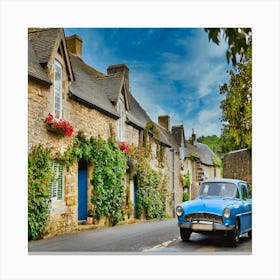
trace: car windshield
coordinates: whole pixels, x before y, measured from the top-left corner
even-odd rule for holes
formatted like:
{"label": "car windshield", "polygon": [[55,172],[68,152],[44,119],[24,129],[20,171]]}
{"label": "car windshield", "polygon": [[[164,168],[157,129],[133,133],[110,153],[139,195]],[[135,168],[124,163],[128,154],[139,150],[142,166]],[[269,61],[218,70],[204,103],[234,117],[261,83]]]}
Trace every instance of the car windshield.
{"label": "car windshield", "polygon": [[203,197],[207,196],[214,197],[229,197],[233,198],[233,197],[237,198],[239,193],[238,193],[236,185],[232,183],[222,182],[206,182],[204,183],[203,183],[200,189],[199,196],[203,196]]}

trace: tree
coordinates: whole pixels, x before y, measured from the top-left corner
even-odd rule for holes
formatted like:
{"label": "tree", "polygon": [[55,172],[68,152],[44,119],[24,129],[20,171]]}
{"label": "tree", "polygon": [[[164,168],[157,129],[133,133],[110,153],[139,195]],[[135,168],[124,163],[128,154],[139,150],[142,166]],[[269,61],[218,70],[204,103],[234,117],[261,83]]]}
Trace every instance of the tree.
{"label": "tree", "polygon": [[223,131],[223,137],[228,140],[231,145],[233,139],[237,148],[252,148],[252,51],[251,38],[249,38],[249,44],[246,53],[242,62],[237,63],[235,72],[234,70],[229,71],[230,79],[229,84],[225,84],[220,87],[220,93],[226,95],[226,99],[222,101],[220,106],[222,110]]}
{"label": "tree", "polygon": [[240,57],[239,62],[243,62],[242,61],[245,55],[246,54],[250,44],[249,39],[252,33],[251,28],[205,28],[205,31],[208,33],[209,41],[211,40],[218,45],[220,44],[221,37],[224,37],[225,41],[227,41],[228,44],[228,48],[226,54],[227,60],[229,64],[230,60],[235,68],[238,61],[238,57]]}

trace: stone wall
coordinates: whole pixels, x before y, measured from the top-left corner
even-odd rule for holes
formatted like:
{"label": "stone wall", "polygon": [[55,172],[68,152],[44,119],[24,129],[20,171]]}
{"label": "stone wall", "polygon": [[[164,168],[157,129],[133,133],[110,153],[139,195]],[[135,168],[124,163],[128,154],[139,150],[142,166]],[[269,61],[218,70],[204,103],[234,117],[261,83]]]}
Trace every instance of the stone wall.
{"label": "stone wall", "polygon": [[170,149],[166,149],[166,153],[168,169],[169,179],[169,188],[170,196],[169,201],[167,204],[167,213],[170,217],[174,217],[176,204],[177,205],[182,202],[183,194],[183,186],[182,182],[180,178],[181,174],[181,163],[179,153],[174,150]]}
{"label": "stone wall", "polygon": [[135,147],[139,146],[139,130],[138,130],[133,127],[129,125],[125,124],[124,129],[125,129],[124,138],[128,143],[134,145]]}
{"label": "stone wall", "polygon": [[226,178],[239,179],[247,181],[250,185],[251,187],[252,183],[252,155],[251,151],[247,149],[243,149],[226,154],[223,159],[223,177]]}

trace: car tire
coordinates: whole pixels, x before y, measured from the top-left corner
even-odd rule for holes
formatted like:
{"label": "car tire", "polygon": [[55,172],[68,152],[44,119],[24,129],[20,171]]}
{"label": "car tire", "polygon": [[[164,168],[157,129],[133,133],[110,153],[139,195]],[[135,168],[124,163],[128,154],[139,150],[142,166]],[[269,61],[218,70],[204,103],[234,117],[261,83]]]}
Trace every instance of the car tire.
{"label": "car tire", "polygon": [[252,230],[248,232],[248,235],[249,239],[252,239]]}
{"label": "car tire", "polygon": [[181,238],[184,242],[188,242],[191,234],[191,230],[189,229],[184,228],[180,228],[180,234]]}
{"label": "car tire", "polygon": [[238,218],[235,223],[234,229],[233,230],[230,235],[230,242],[233,247],[236,247],[237,246],[239,242],[240,228],[240,224]]}

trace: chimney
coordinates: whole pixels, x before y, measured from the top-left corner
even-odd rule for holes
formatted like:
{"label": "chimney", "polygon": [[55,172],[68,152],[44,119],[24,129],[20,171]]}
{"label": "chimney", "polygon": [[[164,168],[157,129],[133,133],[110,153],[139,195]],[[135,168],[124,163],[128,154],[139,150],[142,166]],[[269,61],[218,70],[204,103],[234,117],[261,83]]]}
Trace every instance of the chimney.
{"label": "chimney", "polygon": [[194,132],[194,130],[192,127],[192,141],[193,145],[196,145],[197,142],[196,135]]}
{"label": "chimney", "polygon": [[66,38],[66,42],[68,50],[73,54],[77,56],[82,57],[82,39],[79,35],[75,34],[74,35],[67,37]]}
{"label": "chimney", "polygon": [[127,65],[123,64],[118,64],[114,65],[110,65],[107,69],[107,73],[108,75],[111,74],[120,73],[124,73],[124,75],[127,87],[127,90],[129,90],[129,67],[128,69]]}
{"label": "chimney", "polygon": [[170,116],[168,115],[164,115],[162,116],[158,116],[158,124],[164,128],[168,131],[170,130]]}

